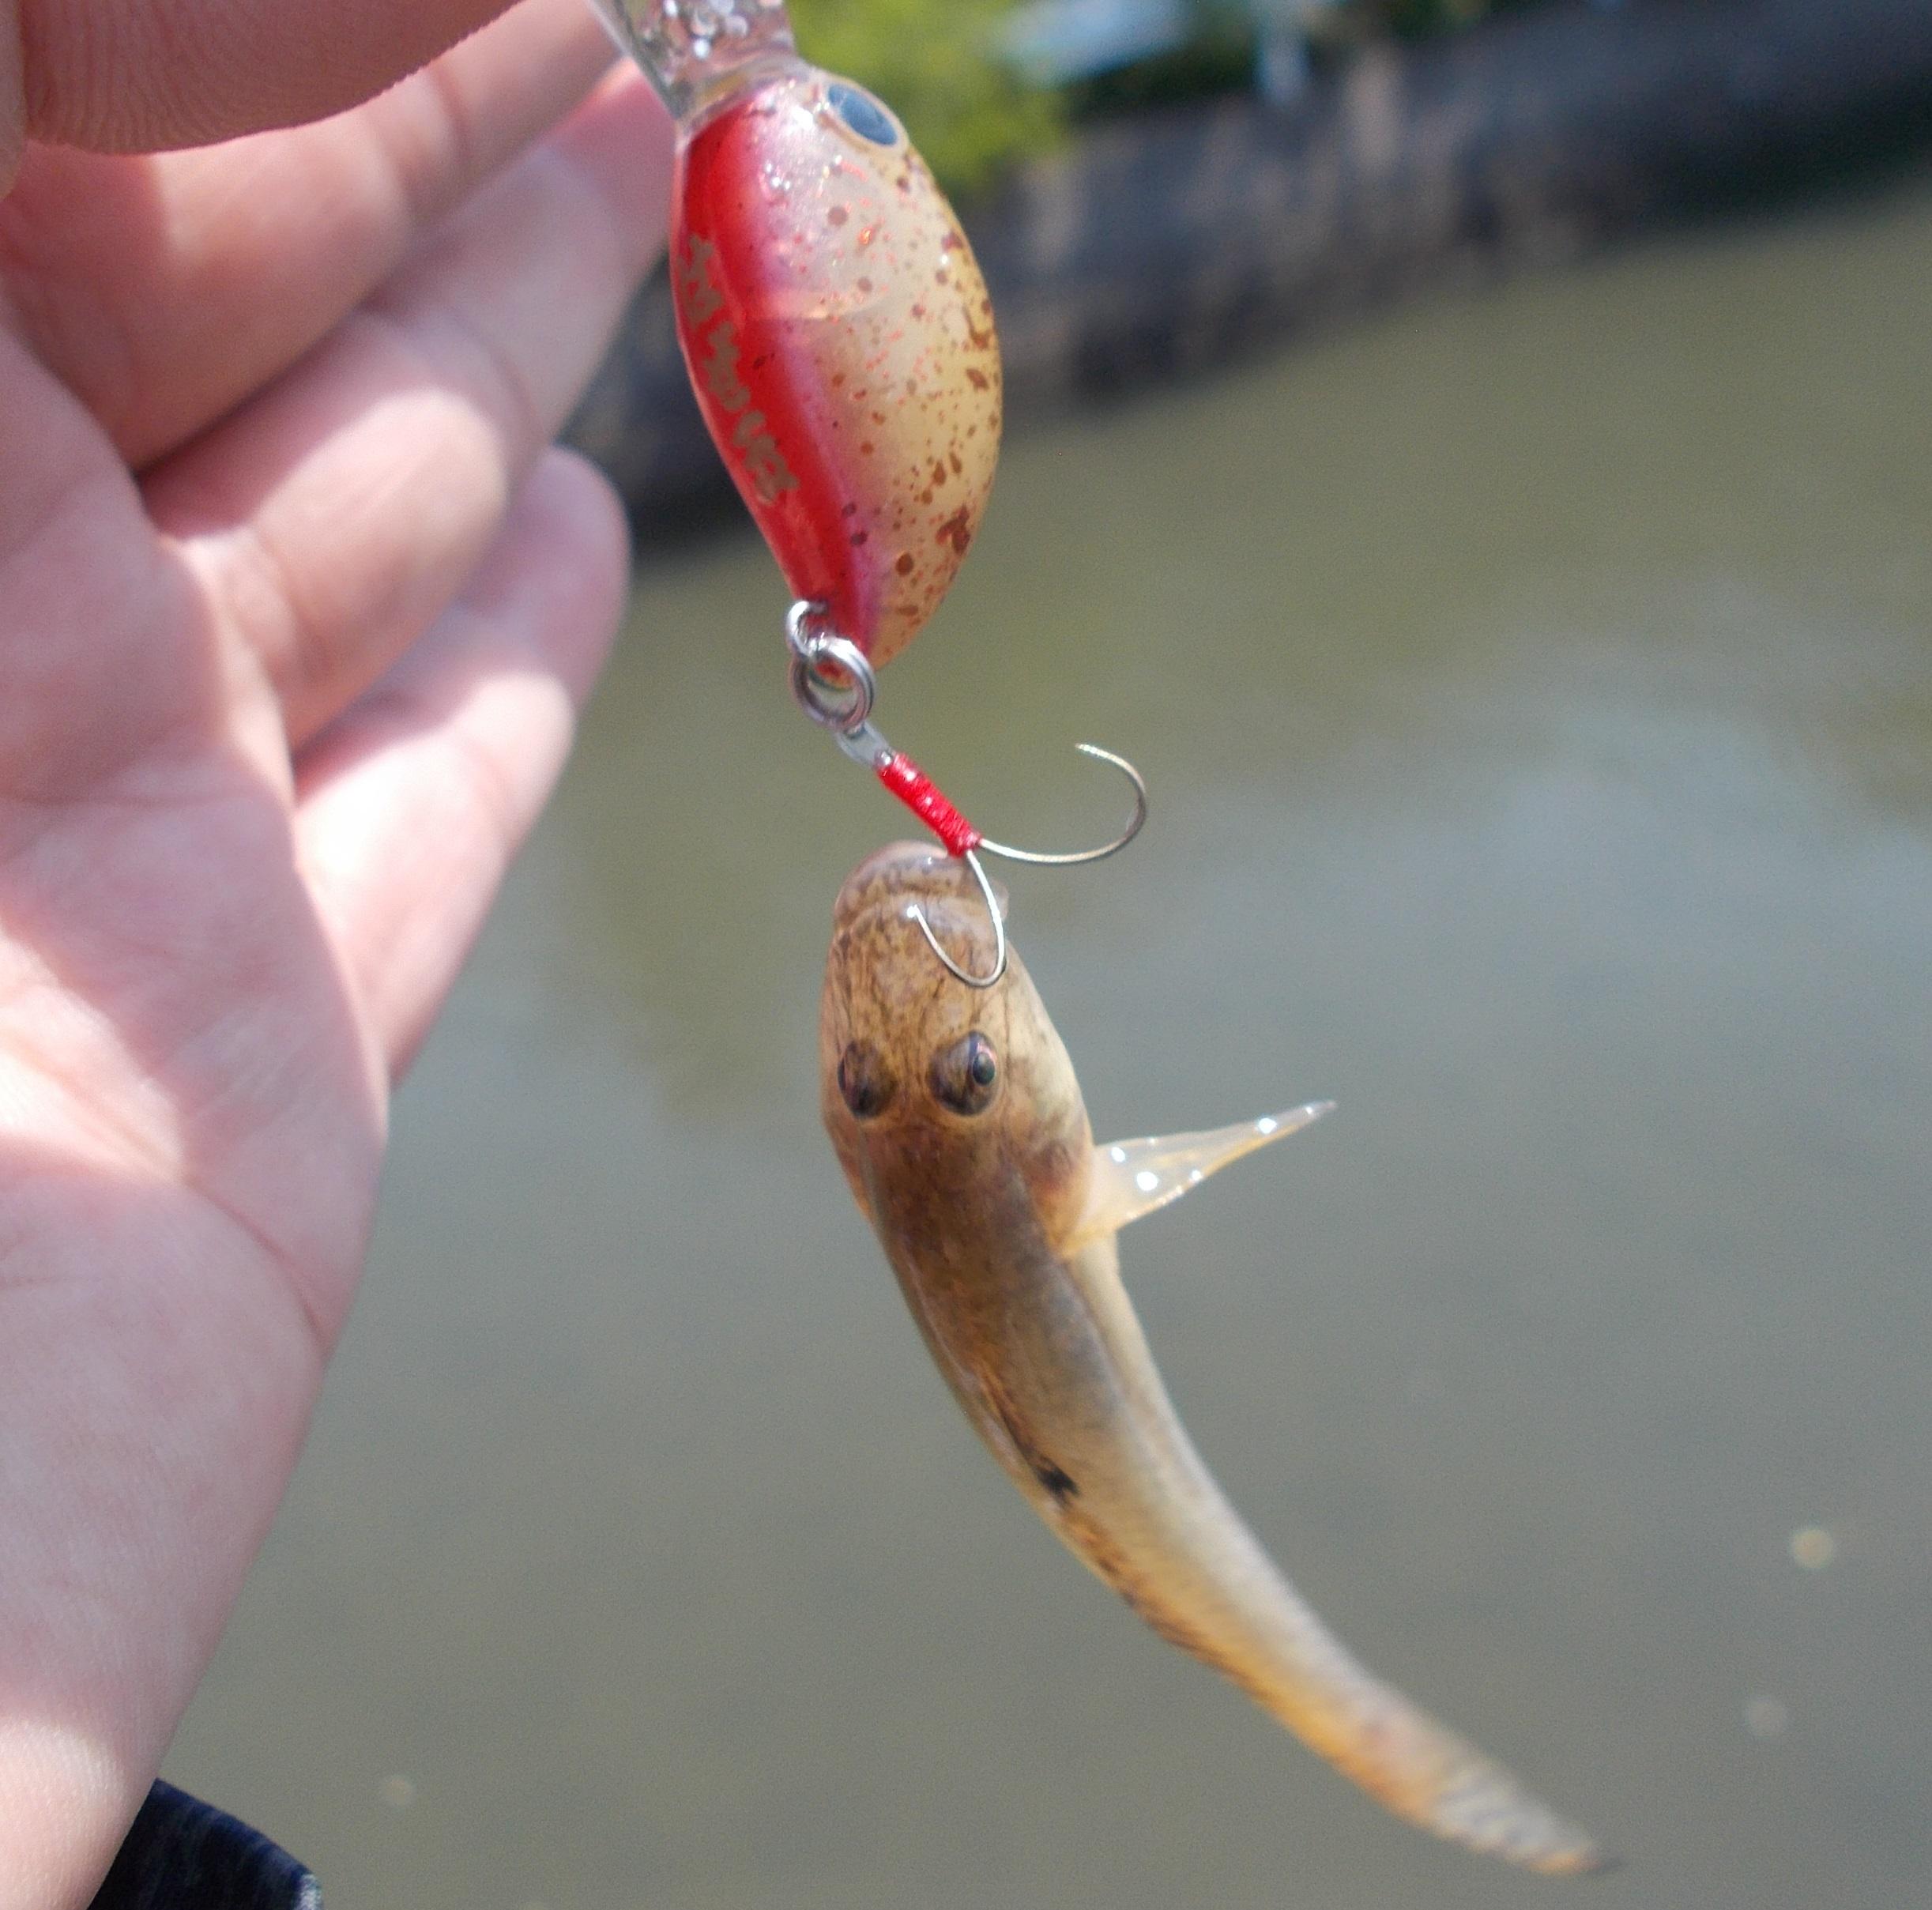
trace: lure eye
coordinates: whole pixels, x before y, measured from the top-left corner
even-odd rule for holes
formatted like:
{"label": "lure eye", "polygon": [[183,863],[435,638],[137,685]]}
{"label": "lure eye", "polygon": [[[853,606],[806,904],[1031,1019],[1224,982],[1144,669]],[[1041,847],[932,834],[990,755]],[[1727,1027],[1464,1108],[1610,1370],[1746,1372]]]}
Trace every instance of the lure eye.
{"label": "lure eye", "polygon": [[1000,1075],[997,1053],[985,1035],[975,1030],[935,1057],[931,1070],[931,1086],[936,1099],[959,1113],[971,1116],[982,1112],[992,1103],[998,1091]]}
{"label": "lure eye", "polygon": [[835,81],[828,87],[826,97],[849,130],[871,143],[886,147],[895,146],[900,138],[898,126],[883,107],[869,94],[847,81]]}
{"label": "lure eye", "polygon": [[845,1046],[836,1072],[841,1095],[851,1113],[862,1120],[874,1117],[887,1106],[894,1096],[894,1082],[876,1050],[856,1041]]}

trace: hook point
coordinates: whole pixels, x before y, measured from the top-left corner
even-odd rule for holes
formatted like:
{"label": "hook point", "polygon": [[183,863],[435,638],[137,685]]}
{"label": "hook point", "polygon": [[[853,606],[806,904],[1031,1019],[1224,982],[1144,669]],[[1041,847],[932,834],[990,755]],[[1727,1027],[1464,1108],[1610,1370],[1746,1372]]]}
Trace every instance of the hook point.
{"label": "hook point", "polygon": [[1076,746],[1080,752],[1120,770],[1133,786],[1135,809],[1122,833],[1105,844],[1089,850],[1060,853],[1027,851],[989,840],[982,840],[980,848],[1006,860],[1037,865],[1068,867],[1095,862],[1115,854],[1134,840],[1144,824],[1148,813],[1148,796],[1145,781],[1135,765],[1124,757],[1098,744],[1083,742]]}

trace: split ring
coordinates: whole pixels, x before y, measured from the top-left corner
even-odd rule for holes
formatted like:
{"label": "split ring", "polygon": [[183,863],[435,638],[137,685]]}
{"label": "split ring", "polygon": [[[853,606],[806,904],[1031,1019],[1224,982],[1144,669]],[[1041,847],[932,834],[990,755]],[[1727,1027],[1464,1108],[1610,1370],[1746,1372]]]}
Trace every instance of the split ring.
{"label": "split ring", "polygon": [[812,620],[822,613],[823,606],[805,599],[793,604],[786,618],[786,642],[791,654],[790,683],[794,699],[811,719],[821,726],[843,734],[857,730],[867,723],[876,698],[876,676],[864,653],[848,639],[833,632],[811,628]]}

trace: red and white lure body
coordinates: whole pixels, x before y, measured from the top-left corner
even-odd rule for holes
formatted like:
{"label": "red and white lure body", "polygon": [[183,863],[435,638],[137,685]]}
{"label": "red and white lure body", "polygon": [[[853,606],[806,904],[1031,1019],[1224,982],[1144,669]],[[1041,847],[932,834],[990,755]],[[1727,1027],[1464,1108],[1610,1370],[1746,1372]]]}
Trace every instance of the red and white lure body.
{"label": "red and white lure body", "polygon": [[807,713],[970,866],[994,921],[996,957],[990,974],[969,974],[949,956],[913,906],[932,951],[956,978],[977,989],[992,986],[1006,967],[1004,920],[978,853],[1061,865],[1098,860],[1129,842],[1145,818],[1145,789],[1131,763],[1088,744],[1082,748],[1122,770],[1135,786],[1136,811],[1124,834],[1096,850],[1045,856],[989,842],[870,721],[879,668],[911,642],[944,597],[977,531],[994,477],[1002,421],[1002,373],[990,298],[958,218],[893,114],[864,89],[813,67],[797,55],[783,0],[590,0],[619,45],[640,64],[675,117],[679,141],[670,222],[672,279],[680,340],[699,404],[720,452],[796,597],[787,626],[793,693]]}
{"label": "red and white lure body", "polygon": [[865,89],[811,66],[796,53],[782,0],[593,0],[612,32],[646,70],[676,117],[680,138],[670,228],[674,295],[680,341],[700,406],[739,489],[797,597],[813,605],[819,623],[881,665],[911,641],[944,597],[977,529],[993,479],[1001,428],[1001,371],[990,299],[958,218],[894,116]]}

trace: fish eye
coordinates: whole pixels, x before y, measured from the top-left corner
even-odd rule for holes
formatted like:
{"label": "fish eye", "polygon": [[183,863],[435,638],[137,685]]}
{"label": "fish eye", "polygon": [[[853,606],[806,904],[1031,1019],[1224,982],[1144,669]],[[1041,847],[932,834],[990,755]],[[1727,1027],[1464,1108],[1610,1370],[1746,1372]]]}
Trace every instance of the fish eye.
{"label": "fish eye", "polygon": [[880,103],[861,88],[843,81],[830,84],[826,94],[829,103],[849,130],[869,142],[887,148],[897,145],[900,136],[894,122]]}
{"label": "fish eye", "polygon": [[872,1118],[883,1111],[892,1100],[894,1084],[876,1050],[866,1045],[853,1041],[845,1047],[838,1066],[837,1076],[841,1095],[850,1112],[861,1120]]}
{"label": "fish eye", "polygon": [[975,1030],[936,1056],[931,1068],[931,1086],[936,1098],[962,1115],[975,1115],[985,1110],[996,1096],[1000,1076],[998,1057],[993,1045],[983,1034]]}

